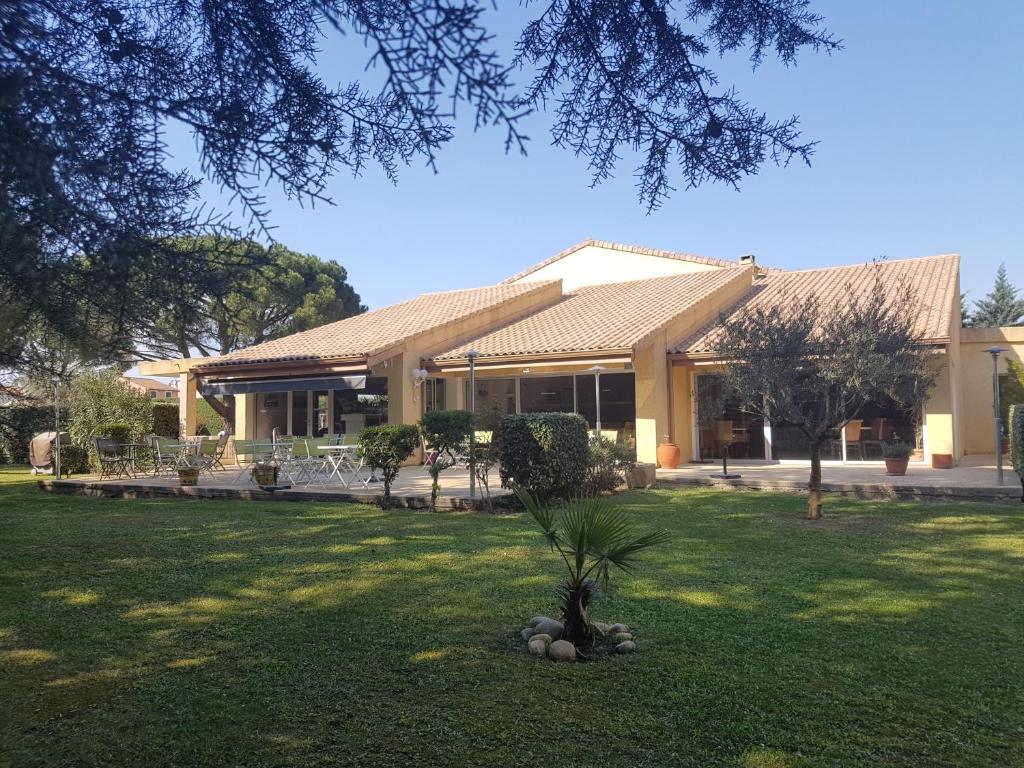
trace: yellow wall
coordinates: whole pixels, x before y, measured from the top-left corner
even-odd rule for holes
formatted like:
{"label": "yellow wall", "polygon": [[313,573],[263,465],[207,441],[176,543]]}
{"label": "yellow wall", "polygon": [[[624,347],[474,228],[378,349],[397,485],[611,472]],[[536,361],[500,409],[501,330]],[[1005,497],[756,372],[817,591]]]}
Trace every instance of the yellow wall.
{"label": "yellow wall", "polygon": [[596,245],[588,245],[522,278],[518,282],[529,282],[561,278],[566,291],[585,285],[619,282],[720,269],[718,266],[625,251]]}
{"label": "yellow wall", "polygon": [[961,387],[963,395],[963,414],[961,436],[963,450],[966,455],[993,455],[995,448],[992,378],[993,368],[991,355],[986,351],[989,347],[996,346],[1008,350],[1000,355],[999,370],[1004,375],[1007,371],[1006,358],[1024,365],[1024,327],[1005,328],[965,328],[961,331],[959,348],[961,359]]}

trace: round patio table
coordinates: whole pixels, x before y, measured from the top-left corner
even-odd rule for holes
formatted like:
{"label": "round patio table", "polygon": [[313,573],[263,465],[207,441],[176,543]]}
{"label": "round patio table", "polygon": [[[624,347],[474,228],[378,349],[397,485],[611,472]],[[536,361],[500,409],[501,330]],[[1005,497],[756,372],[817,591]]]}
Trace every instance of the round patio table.
{"label": "round patio table", "polygon": [[356,468],[352,460],[358,452],[358,445],[317,445],[316,449],[325,451],[327,460],[331,467],[331,471],[328,476],[328,483],[332,477],[337,479],[348,490],[350,482],[342,475],[342,471],[347,468],[354,472]]}

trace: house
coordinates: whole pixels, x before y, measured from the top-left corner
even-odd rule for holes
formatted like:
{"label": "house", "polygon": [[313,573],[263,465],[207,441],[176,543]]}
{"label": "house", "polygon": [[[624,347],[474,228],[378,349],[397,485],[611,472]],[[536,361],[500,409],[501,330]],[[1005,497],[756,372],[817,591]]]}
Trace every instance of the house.
{"label": "house", "polygon": [[0,385],[0,407],[11,406],[24,406],[41,404],[41,400],[37,397],[16,386]]}
{"label": "house", "polygon": [[733,457],[802,461],[807,455],[799,433],[783,424],[761,423],[731,406],[709,418],[700,405],[718,384],[722,363],[715,355],[715,327],[721,317],[755,304],[785,312],[793,297],[815,295],[823,304],[865,292],[910,284],[916,300],[915,333],[934,350],[939,378],[922,413],[909,416],[884,403],[874,404],[829,447],[829,460],[866,461],[880,458],[880,440],[896,435],[922,446],[924,461],[947,453],[955,461],[969,453],[992,453],[991,360],[985,348],[998,343],[1016,361],[1024,357],[1024,329],[961,329],[958,255],[949,255],[809,270],[764,269],[750,255],[731,261],[588,239],[492,286],[433,293],[221,356],[142,363],[143,374],[180,376],[182,430],[194,433],[196,393],[235,395],[237,435],[257,439],[269,438],[275,428],[286,435],[353,434],[369,424],[417,422],[425,409],[470,407],[501,413],[556,411],[580,412],[590,424],[635,445],[640,461],[655,461],[658,443],[671,440],[680,447],[683,461],[715,459],[726,449]]}
{"label": "house", "polygon": [[151,378],[137,377],[121,377],[121,381],[130,389],[151,398],[160,400],[167,399],[178,399],[178,389],[177,384],[172,381],[170,383]]}

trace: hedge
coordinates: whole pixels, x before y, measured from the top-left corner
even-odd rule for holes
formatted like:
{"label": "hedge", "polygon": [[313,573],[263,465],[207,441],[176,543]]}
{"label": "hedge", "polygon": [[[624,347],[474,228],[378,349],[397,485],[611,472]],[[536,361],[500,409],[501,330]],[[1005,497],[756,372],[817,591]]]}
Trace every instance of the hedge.
{"label": "hedge", "polygon": [[152,427],[153,434],[163,437],[178,439],[179,435],[179,408],[177,402],[158,402],[153,404],[152,409],[153,414]]}
{"label": "hedge", "polygon": [[1010,458],[1013,469],[1021,479],[1022,489],[1022,502],[1024,502],[1024,404],[1015,404],[1010,406],[1008,418],[1008,427],[1010,439]]}
{"label": "hedge", "polygon": [[[28,444],[36,434],[54,431],[54,410],[52,406],[0,406],[0,463],[24,464],[28,462]],[[68,409],[61,409],[61,428],[66,430],[68,425]]]}
{"label": "hedge", "polygon": [[501,483],[507,488],[513,482],[522,486],[542,502],[555,498],[568,499],[579,497],[583,493],[588,473],[588,440],[587,423],[581,415],[562,413],[535,413],[504,416],[496,436],[499,447]]}

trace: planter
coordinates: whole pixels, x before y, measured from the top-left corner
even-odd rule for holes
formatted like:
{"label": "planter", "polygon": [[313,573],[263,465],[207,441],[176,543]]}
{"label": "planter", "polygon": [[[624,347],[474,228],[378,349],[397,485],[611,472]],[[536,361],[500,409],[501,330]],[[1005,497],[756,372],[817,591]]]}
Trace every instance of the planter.
{"label": "planter", "polygon": [[264,466],[254,466],[252,470],[252,475],[257,486],[264,487],[277,486],[278,468],[272,465],[266,465]]}
{"label": "planter", "polygon": [[884,461],[886,468],[886,475],[891,476],[901,476],[905,475],[908,466],[909,458],[885,458]]}
{"label": "planter", "polygon": [[953,468],[953,456],[950,454],[932,454],[932,468],[939,469],[949,469]]}
{"label": "planter", "polygon": [[637,463],[627,475],[626,480],[627,487],[630,489],[641,489],[653,487],[656,478],[655,465],[650,463]]}
{"label": "planter", "polygon": [[667,469],[673,469],[678,467],[680,459],[680,448],[674,443],[667,442],[659,445],[656,453],[658,466]]}
{"label": "planter", "polygon": [[197,486],[199,475],[199,468],[195,467],[191,467],[189,468],[179,468],[178,471],[179,482],[180,486]]}

